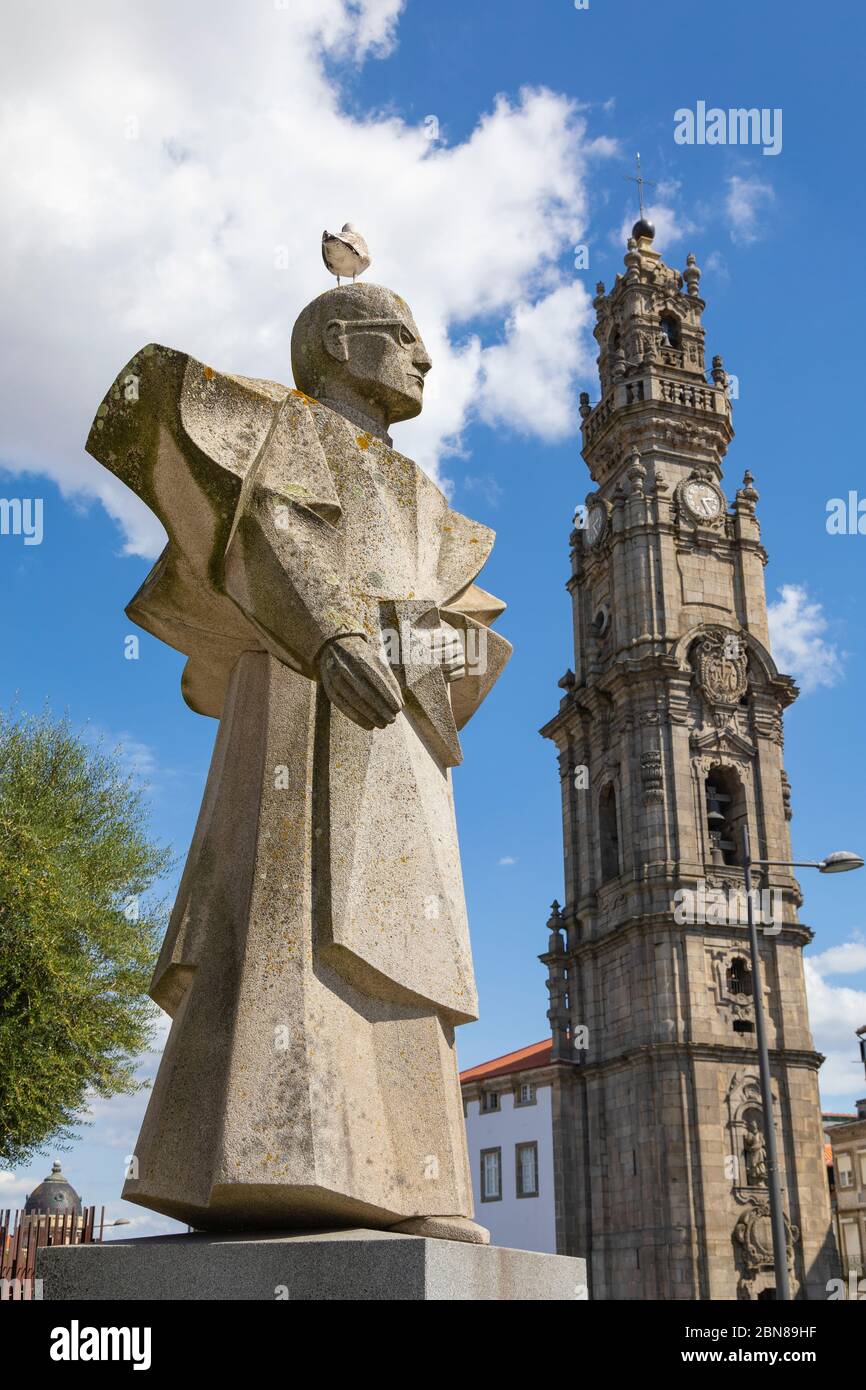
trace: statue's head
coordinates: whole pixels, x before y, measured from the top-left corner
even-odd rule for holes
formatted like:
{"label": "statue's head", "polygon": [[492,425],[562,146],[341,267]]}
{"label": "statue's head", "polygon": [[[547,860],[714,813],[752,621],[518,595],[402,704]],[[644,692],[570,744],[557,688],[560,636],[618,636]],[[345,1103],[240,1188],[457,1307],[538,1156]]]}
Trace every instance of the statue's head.
{"label": "statue's head", "polygon": [[424,379],[432,364],[407,304],[396,293],[375,284],[355,283],[334,288],[317,297],[303,309],[294,326],[291,345],[292,365],[296,386],[306,394],[363,409],[366,404],[371,415],[383,418],[385,425],[417,416],[422,408]]}

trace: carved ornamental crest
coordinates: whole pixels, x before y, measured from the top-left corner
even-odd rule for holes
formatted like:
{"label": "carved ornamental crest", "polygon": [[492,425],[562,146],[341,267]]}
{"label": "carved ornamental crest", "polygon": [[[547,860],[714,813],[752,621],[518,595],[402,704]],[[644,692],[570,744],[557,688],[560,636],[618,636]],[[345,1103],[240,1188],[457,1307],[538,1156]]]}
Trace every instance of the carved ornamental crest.
{"label": "carved ornamental crest", "polygon": [[698,684],[709,700],[718,704],[735,705],[746,692],[748,685],[748,659],[745,643],[738,633],[723,628],[712,628],[707,631],[695,647],[694,660]]}
{"label": "carved ornamental crest", "polygon": [[[740,1216],[733,1231],[732,1238],[739,1256],[740,1274],[738,1285],[738,1298],[745,1300],[756,1299],[761,1290],[772,1284],[774,1267],[772,1229],[769,1204],[757,1203],[749,1206]],[[791,1296],[795,1297],[800,1286],[795,1276],[794,1248],[800,1238],[799,1229],[790,1222],[787,1214],[783,1214]]]}

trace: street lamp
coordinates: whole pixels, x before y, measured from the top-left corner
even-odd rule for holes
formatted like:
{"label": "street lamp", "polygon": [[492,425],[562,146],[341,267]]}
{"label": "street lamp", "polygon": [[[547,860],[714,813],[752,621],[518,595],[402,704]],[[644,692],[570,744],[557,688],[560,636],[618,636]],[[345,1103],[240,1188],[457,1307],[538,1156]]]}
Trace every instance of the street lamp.
{"label": "street lamp", "polygon": [[826,859],[818,864],[819,871],[823,873],[831,873],[842,872],[863,867],[864,861],[859,855],[842,851],[828,855]]}
{"label": "street lamp", "polygon": [[769,1058],[764,1015],[758,943],[752,894],[752,867],[813,867],[824,873],[838,873],[863,867],[864,861],[860,856],[847,852],[836,852],[819,861],[777,861],[752,859],[748,827],[744,823],[742,841],[753,986],[756,1034],[767,1157],[767,1174],[772,1231],[777,1301],[790,1301],[787,1251],[772,1096]]}
{"label": "street lamp", "polygon": [[100,1243],[104,1238],[104,1230],[110,1227],[121,1226],[131,1224],[130,1219],[121,1217],[114,1220],[108,1221],[102,1220],[100,1224]]}

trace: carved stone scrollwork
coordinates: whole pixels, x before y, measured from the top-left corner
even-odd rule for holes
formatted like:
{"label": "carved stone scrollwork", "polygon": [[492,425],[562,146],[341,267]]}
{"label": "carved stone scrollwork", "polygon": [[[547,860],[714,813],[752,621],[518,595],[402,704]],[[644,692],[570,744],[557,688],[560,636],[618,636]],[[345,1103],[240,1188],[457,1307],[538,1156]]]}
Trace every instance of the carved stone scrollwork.
{"label": "carved stone scrollwork", "polygon": [[[739,1216],[732,1235],[739,1268],[738,1298],[745,1301],[756,1300],[765,1289],[775,1286],[774,1270],[772,1230],[769,1205],[765,1202],[753,1202],[748,1205]],[[791,1297],[795,1297],[800,1287],[795,1275],[795,1246],[800,1238],[799,1229],[791,1224],[787,1214],[783,1214],[785,1230],[789,1281]]]}
{"label": "carved stone scrollwork", "polygon": [[759,737],[766,738],[781,748],[784,744],[784,740],[780,707],[774,702],[770,708],[764,700],[756,700],[754,712],[755,729]]}
{"label": "carved stone scrollwork", "polygon": [[648,750],[641,753],[641,775],[644,805],[663,802],[662,758],[661,752],[657,750]]}
{"label": "carved stone scrollwork", "polygon": [[748,762],[735,751],[729,752],[722,749],[717,753],[711,753],[693,758],[694,774],[701,783],[716,769],[731,770],[744,787],[750,787],[752,782],[752,769]]}
{"label": "carved stone scrollwork", "polygon": [[721,733],[728,733],[735,732],[737,728],[736,712],[728,708],[721,707],[713,710],[712,715],[713,723],[716,729]]}
{"label": "carved stone scrollwork", "polygon": [[716,627],[707,630],[696,645],[693,657],[698,685],[708,700],[715,704],[731,706],[736,705],[748,689],[748,658],[745,642],[739,634],[728,629]]}

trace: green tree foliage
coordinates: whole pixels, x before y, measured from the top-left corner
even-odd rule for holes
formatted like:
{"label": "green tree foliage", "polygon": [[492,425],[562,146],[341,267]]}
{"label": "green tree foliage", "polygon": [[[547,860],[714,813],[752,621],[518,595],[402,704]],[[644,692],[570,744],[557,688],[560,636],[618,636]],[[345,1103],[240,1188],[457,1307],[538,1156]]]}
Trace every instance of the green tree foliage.
{"label": "green tree foliage", "polygon": [[56,721],[47,714],[16,719],[0,711],[0,1163],[18,1165],[47,1145],[67,1138],[93,1095],[104,1097],[138,1090],[134,1059],[149,1045],[157,1012],[146,993],[164,917],[162,905],[145,898],[152,884],[168,869],[170,854],[148,838],[145,803],[132,778],[123,772],[118,753],[104,754],[73,732],[67,720]]}

